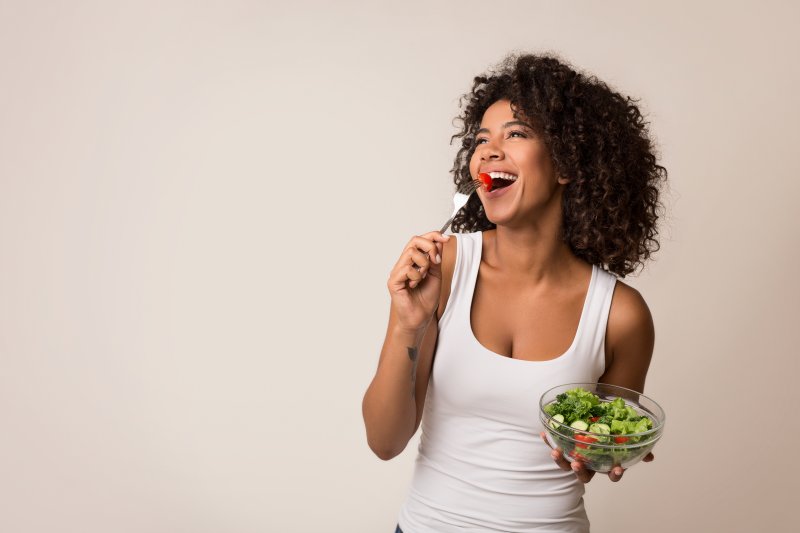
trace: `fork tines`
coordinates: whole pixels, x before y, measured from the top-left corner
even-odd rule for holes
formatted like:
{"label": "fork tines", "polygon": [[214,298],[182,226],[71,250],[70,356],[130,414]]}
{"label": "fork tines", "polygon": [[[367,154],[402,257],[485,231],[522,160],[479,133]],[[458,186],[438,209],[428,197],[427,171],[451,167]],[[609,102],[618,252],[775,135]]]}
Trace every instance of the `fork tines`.
{"label": "fork tines", "polygon": [[458,189],[458,192],[464,194],[469,195],[476,191],[482,184],[481,180],[476,179],[461,183]]}

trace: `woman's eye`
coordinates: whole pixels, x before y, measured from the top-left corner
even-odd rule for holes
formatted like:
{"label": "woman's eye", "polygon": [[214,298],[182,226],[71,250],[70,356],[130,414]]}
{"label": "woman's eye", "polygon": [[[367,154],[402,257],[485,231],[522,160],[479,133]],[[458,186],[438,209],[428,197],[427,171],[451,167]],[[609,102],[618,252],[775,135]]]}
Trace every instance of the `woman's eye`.
{"label": "woman's eye", "polygon": [[[521,138],[527,138],[527,135],[522,131],[517,130],[513,130],[508,133],[509,138],[516,135],[520,137]],[[481,144],[488,139],[484,138],[477,138],[475,141],[475,145],[477,145]]]}

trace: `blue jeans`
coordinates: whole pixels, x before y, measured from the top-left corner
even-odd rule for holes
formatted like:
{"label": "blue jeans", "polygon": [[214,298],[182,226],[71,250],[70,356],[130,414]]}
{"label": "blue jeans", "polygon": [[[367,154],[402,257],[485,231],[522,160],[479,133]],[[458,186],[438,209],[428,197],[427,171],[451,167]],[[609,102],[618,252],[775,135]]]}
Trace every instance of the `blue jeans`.
{"label": "blue jeans", "polygon": [[395,533],[403,533],[399,526],[399,523],[396,527]]}

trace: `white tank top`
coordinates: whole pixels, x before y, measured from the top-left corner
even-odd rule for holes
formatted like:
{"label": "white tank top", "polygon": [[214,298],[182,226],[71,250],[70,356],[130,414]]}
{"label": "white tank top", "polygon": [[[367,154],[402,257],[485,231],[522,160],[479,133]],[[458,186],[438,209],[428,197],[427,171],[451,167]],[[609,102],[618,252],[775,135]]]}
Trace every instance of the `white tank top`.
{"label": "white tank top", "polygon": [[450,296],[438,325],[438,340],[421,424],[422,432],[410,490],[397,518],[403,533],[497,532],[589,532],[589,525],[583,502],[584,486],[573,473],[560,470],[550,456],[550,450],[539,436],[543,428],[538,416],[538,402],[543,392],[554,386],[576,382],[596,382],[605,369],[604,338],[616,277],[594,265],[575,339],[566,352],[553,360],[531,361],[509,358],[491,351],[479,343],[471,329],[470,312],[482,254],[482,232],[465,234],[456,234],[457,252]]}

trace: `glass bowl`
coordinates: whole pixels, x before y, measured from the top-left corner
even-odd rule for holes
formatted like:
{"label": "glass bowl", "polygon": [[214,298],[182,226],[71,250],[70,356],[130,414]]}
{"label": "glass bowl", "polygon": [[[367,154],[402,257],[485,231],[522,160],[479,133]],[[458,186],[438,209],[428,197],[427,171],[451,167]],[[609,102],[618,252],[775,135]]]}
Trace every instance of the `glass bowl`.
{"label": "glass bowl", "polygon": [[[539,415],[551,445],[561,449],[564,457],[568,461],[581,461],[588,469],[600,472],[608,472],[618,465],[626,469],[638,462],[651,451],[663,433],[665,418],[664,410],[654,401],[643,394],[627,388],[601,383],[573,383],[558,386],[548,390],[541,396]],[[610,401],[620,398],[639,415],[649,417],[653,423],[652,429],[641,433],[618,435],[601,434],[574,428],[551,417],[545,410],[546,406],[555,402],[558,395],[579,387],[599,397],[601,402]]]}

